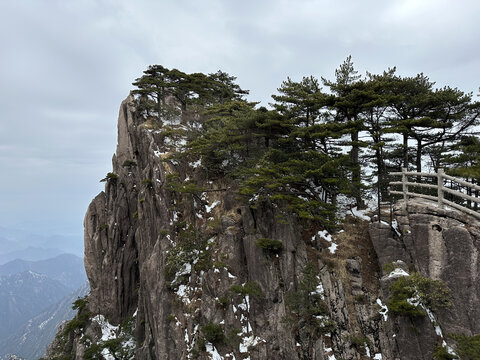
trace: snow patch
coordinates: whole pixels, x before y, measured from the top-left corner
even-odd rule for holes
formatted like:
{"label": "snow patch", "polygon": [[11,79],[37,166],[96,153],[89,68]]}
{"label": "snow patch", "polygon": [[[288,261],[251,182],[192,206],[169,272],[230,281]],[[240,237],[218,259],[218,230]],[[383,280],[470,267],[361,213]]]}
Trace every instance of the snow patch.
{"label": "snow patch", "polygon": [[379,298],[377,298],[376,302],[381,307],[381,311],[380,309],[379,312],[383,317],[385,322],[388,318],[387,312],[388,314],[388,307],[382,303],[381,299]]}
{"label": "snow patch", "polygon": [[206,351],[210,356],[212,360],[223,360],[223,359],[216,349],[212,344],[207,342],[205,346],[206,347]]}
{"label": "snow patch", "polygon": [[[100,327],[101,333],[102,331],[102,336],[101,341],[105,342],[106,341],[111,339],[115,339],[124,334],[119,333],[120,331],[120,326],[116,326],[112,325],[107,321],[103,315],[96,315],[92,320],[96,322]],[[132,353],[136,346],[135,341],[132,337],[122,343],[122,348]],[[101,353],[105,360],[114,360],[117,358],[112,355],[108,349],[103,349]],[[135,358],[131,357],[130,360]]]}
{"label": "snow patch", "polygon": [[[249,347],[251,347],[255,346],[264,340],[260,339],[262,338],[257,337],[252,334],[253,335],[241,337],[243,338],[240,344],[239,345],[239,350],[241,353],[245,353],[247,352]],[[240,335],[242,334],[241,332]]]}
{"label": "snow patch", "polygon": [[48,323],[49,322],[53,319],[53,316],[50,317],[50,318],[42,322],[38,327],[41,331],[44,328]]}
{"label": "snow patch", "polygon": [[195,169],[196,168],[200,166],[201,164],[201,159],[198,160],[194,162],[189,163],[190,166]]}
{"label": "snow patch", "polygon": [[397,235],[397,236],[401,236],[401,231],[400,233],[399,225],[396,219],[394,221],[393,219],[391,226],[393,230],[394,230]]}
{"label": "snow patch", "polygon": [[116,335],[119,328],[119,326],[114,326],[109,323],[104,317],[103,315],[96,315],[92,320],[96,322],[100,327],[101,328],[102,336],[101,340],[104,341],[116,338]]}
{"label": "snow patch", "polygon": [[395,268],[388,276],[388,278],[391,278],[406,277],[410,275],[404,270],[400,268]]}
{"label": "snow patch", "polygon": [[216,207],[220,202],[221,201],[214,201],[211,205],[207,205],[205,206],[207,214],[208,213],[210,213],[212,209]]}
{"label": "snow patch", "polygon": [[351,210],[351,212],[353,216],[361,219],[370,221],[371,219],[369,216],[365,215],[365,212],[369,211],[368,209],[366,210],[360,210],[356,208],[358,207],[353,207]]}
{"label": "snow patch", "polygon": [[317,234],[312,237],[312,241],[314,241],[316,237],[317,236],[332,244],[328,247],[330,253],[334,254],[338,247],[339,246],[335,243],[333,241],[332,235],[330,234],[325,230],[320,230],[322,231],[318,231]]}

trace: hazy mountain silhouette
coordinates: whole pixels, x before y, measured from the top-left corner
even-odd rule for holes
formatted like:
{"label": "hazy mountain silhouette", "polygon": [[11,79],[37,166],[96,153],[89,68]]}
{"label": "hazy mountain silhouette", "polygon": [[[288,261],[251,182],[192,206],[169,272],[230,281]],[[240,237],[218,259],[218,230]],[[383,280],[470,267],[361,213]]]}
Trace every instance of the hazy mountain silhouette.
{"label": "hazy mountain silhouette", "polygon": [[63,299],[47,308],[47,309],[26,322],[15,332],[7,338],[0,340],[0,359],[5,360],[10,358],[10,354],[14,354],[21,357],[26,360],[35,360],[45,355],[46,348],[53,340],[56,334],[58,326],[62,321],[72,319],[76,311],[72,309],[72,303],[79,297],[85,296],[89,290],[88,282],[85,282],[81,287],[66,295]]}
{"label": "hazy mountain silhouette", "polygon": [[30,261],[19,259],[11,261],[0,266],[0,276],[11,275],[28,270],[38,273],[46,275],[53,280],[57,280],[72,290],[81,286],[86,280],[83,259],[73,254],[62,254],[53,258],[36,261]]}
{"label": "hazy mountain silhouette", "polygon": [[72,290],[57,280],[51,279],[45,275],[39,274],[28,270],[21,273],[5,276],[0,276],[0,339],[10,335],[15,331],[26,321],[60,300]]}

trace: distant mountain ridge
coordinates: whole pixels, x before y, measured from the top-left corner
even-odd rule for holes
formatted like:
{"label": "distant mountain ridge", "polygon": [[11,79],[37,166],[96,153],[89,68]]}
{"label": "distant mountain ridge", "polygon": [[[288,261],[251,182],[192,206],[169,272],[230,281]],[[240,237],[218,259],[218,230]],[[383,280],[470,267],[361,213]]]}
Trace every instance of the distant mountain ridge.
{"label": "distant mountain ridge", "polygon": [[59,301],[72,290],[59,281],[51,279],[48,276],[28,270],[23,272],[6,276],[0,276],[0,339],[8,336],[19,327],[23,323],[51,305]]}
{"label": "distant mountain ridge", "polygon": [[81,234],[67,234],[45,235],[32,233],[29,231],[4,227],[0,226],[0,264],[19,258],[32,261],[46,259],[64,253],[72,253],[82,257],[83,254],[83,243]]}
{"label": "distant mountain ridge", "polygon": [[83,259],[73,254],[62,254],[53,258],[37,261],[30,261],[19,259],[11,261],[0,266],[0,276],[6,276],[30,270],[37,273],[43,274],[54,280],[56,280],[72,290],[80,287],[86,280],[86,276],[83,264]]}
{"label": "distant mountain ridge", "polygon": [[62,250],[53,248],[45,248],[35,247],[29,246],[29,247],[16,250],[0,254],[0,264],[4,264],[17,259],[20,259],[28,261],[37,261],[49,259],[64,253]]}
{"label": "distant mountain ridge", "polygon": [[33,360],[44,356],[46,348],[53,339],[60,323],[64,320],[69,320],[74,317],[75,312],[72,308],[72,303],[79,297],[85,296],[89,291],[89,286],[87,281],[81,287],[70,293],[58,302],[50,306],[46,310],[25,322],[17,331],[7,338],[0,341],[0,360],[5,360],[10,359],[10,354],[14,354],[26,360]]}

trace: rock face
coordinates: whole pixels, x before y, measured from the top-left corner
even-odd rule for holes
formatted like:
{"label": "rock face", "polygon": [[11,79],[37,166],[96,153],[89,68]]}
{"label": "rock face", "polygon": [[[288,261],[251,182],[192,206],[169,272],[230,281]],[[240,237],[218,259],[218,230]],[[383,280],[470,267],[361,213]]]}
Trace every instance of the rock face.
{"label": "rock face", "polygon": [[[347,217],[343,231],[333,235],[333,242],[339,246],[335,252],[329,237],[315,225],[305,228],[295,216],[287,216],[270,203],[264,202],[253,208],[236,196],[236,181],[211,176],[194,155],[172,157],[201,119],[199,114],[184,113],[161,124],[137,118],[129,97],[121,104],[118,127],[118,146],[113,161],[113,173],[107,176],[105,190],[92,201],[85,217],[85,266],[91,289],[87,308],[92,315],[102,315],[114,326],[133,316],[135,320],[136,359],[369,359],[431,359],[435,348],[442,345],[442,334],[453,333],[478,334],[480,330],[478,274],[479,223],[454,211],[441,210],[428,203],[410,202],[407,211],[399,204],[395,212],[399,227],[395,229],[388,225]],[[415,319],[389,314],[385,305],[389,297],[389,286],[396,278],[381,268],[393,262],[406,271],[414,269],[424,276],[444,281],[452,292],[452,308],[432,313],[439,325],[436,329],[429,316]],[[90,320],[70,335],[67,355],[80,360],[91,343],[101,343],[102,330],[95,321]],[[281,241],[281,252],[259,246],[260,238]],[[89,333],[92,342],[81,341],[84,333]]]}

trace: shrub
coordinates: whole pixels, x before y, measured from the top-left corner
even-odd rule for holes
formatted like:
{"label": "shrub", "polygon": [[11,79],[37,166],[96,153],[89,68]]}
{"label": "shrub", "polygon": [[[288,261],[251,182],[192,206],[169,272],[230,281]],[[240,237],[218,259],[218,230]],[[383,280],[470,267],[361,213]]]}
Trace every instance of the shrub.
{"label": "shrub", "polygon": [[251,281],[247,281],[244,285],[232,285],[229,290],[233,293],[238,294],[244,297],[249,296],[253,297],[254,298],[259,298],[263,296],[263,294],[260,287],[257,283]]}
{"label": "shrub", "polygon": [[176,243],[169,251],[167,256],[165,269],[168,279],[175,282],[172,286],[176,285],[179,279],[175,279],[176,274],[184,268],[186,264],[196,263],[193,267],[195,271],[208,270],[212,265],[210,257],[210,253],[207,249],[208,243],[206,238],[196,229],[191,224],[185,229],[179,229],[179,232],[176,238]]}
{"label": "shrub", "polygon": [[[119,331],[116,331],[113,338],[103,340],[99,340],[95,343],[91,343],[91,339],[88,343],[84,342],[84,344],[88,346],[85,351],[83,359],[88,360],[104,359],[104,352],[106,349],[113,359],[133,359],[135,349],[131,343],[135,325],[135,317],[128,317],[121,323]],[[88,338],[85,335],[83,339]]]}
{"label": "shrub", "polygon": [[123,164],[121,165],[124,167],[128,167],[130,168],[137,165],[136,161],[132,160],[125,160]]}
{"label": "shrub", "polygon": [[229,300],[227,297],[222,297],[217,299],[217,303],[220,307],[225,309],[228,306]]}
{"label": "shrub", "polygon": [[83,359],[88,360],[101,359],[101,352],[103,351],[103,347],[99,344],[91,344],[85,351]]}
{"label": "shrub", "polygon": [[77,314],[74,318],[67,323],[64,329],[64,333],[65,335],[78,329],[84,329],[86,325],[88,321],[89,321],[92,314],[88,311],[78,312]]}
{"label": "shrub", "polygon": [[257,240],[256,245],[257,246],[263,249],[264,251],[269,252],[273,254],[277,254],[281,252],[283,248],[283,245],[281,241],[271,239],[267,238],[261,238]]}
{"label": "shrub", "polygon": [[459,356],[461,360],[476,360],[480,359],[480,334],[472,336],[468,336],[464,334],[456,334],[450,336],[457,342],[456,351]]}
{"label": "shrub", "polygon": [[435,350],[433,354],[433,358],[436,360],[449,360],[458,359],[458,357],[449,353],[446,348],[442,346],[438,346]]}
{"label": "shrub", "polygon": [[[451,306],[449,291],[447,287],[442,281],[426,278],[417,273],[414,273],[407,277],[401,277],[395,280],[390,286],[391,295],[387,305],[389,310],[394,314],[403,316],[407,316],[411,318],[426,316],[426,312],[420,305],[421,304],[432,310],[437,310]],[[419,301],[418,305],[412,304],[411,298]]]}
{"label": "shrub", "polygon": [[395,267],[393,263],[388,263],[383,266],[383,270],[385,274],[390,274],[394,269],[395,271]]}
{"label": "shrub", "polygon": [[206,351],[206,342],[205,338],[201,337],[199,337],[197,344],[198,350],[201,351]]}
{"label": "shrub", "polygon": [[305,336],[311,339],[317,339],[322,335],[333,331],[336,327],[335,322],[329,318],[329,312],[328,307],[321,295],[317,290],[319,282],[314,266],[308,263],[303,270],[303,277],[298,286],[298,290],[288,292],[285,296],[285,303],[289,312],[284,320],[288,323],[300,333],[301,337]]}
{"label": "shrub", "polygon": [[108,230],[109,227],[108,224],[101,224],[103,225],[98,225],[97,230],[99,231],[104,230]]}
{"label": "shrub", "polygon": [[349,336],[350,343],[358,350],[359,350],[365,347],[366,343],[367,345],[371,342],[362,334],[360,333],[356,333]]}
{"label": "shrub", "polygon": [[205,271],[205,272],[209,270],[213,267],[213,263],[209,252],[204,250],[199,253],[197,262],[195,263],[193,267],[196,272]]}
{"label": "shrub", "polygon": [[205,340],[215,345],[219,345],[224,344],[226,339],[224,333],[222,325],[216,324],[212,323],[214,322],[210,322],[207,324],[201,329],[203,334],[204,334]]}
{"label": "shrub", "polygon": [[112,172],[108,172],[106,175],[106,177],[100,180],[100,182],[104,182],[109,181],[115,182],[118,178],[119,176],[116,174]]}
{"label": "shrub", "polygon": [[179,175],[178,173],[172,173],[167,175],[167,188],[169,191],[176,192],[184,194],[198,194],[206,190],[205,189],[197,185],[190,180],[188,181],[180,182]]}
{"label": "shrub", "polygon": [[226,344],[234,348],[238,348],[240,343],[241,343],[241,338],[238,334],[242,333],[242,329],[236,328],[234,327],[229,329],[226,338]]}
{"label": "shrub", "polygon": [[72,307],[73,310],[77,310],[80,312],[87,306],[88,302],[88,297],[86,296],[82,298],[79,297],[73,302]]}
{"label": "shrub", "polygon": [[151,179],[144,179],[143,178],[142,183],[146,188],[151,188],[153,187],[153,183]]}

